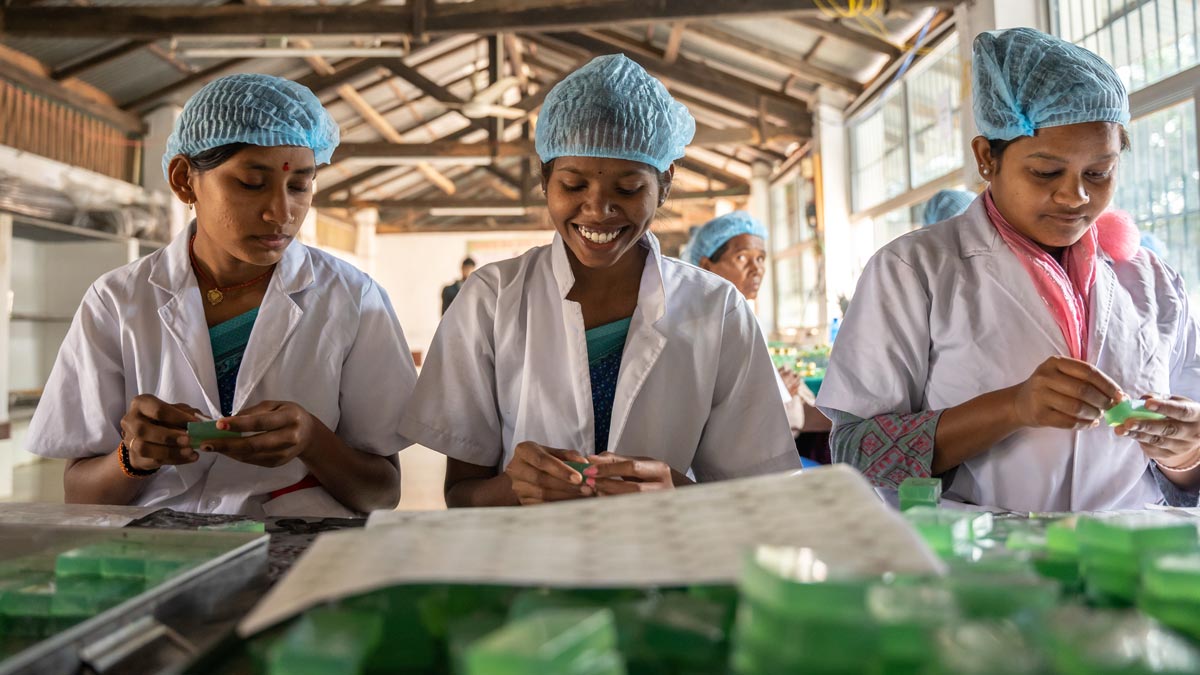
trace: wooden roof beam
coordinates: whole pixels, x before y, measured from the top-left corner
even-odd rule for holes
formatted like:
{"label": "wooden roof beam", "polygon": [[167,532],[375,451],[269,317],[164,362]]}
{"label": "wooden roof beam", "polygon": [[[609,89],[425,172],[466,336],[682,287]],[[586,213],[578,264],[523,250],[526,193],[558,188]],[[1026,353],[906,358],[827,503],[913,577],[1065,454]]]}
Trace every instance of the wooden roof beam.
{"label": "wooden roof beam", "polygon": [[[824,0],[669,0],[612,0],[533,6],[513,0],[503,10],[427,3],[419,5],[427,14],[415,21],[411,5],[338,5],[268,6],[242,5],[208,6],[162,6],[44,7],[12,6],[0,7],[0,32],[7,36],[66,38],[126,38],[159,39],[176,36],[252,35],[256,36],[355,35],[430,35],[472,33],[489,34],[513,31],[573,30],[614,25],[775,15],[820,15]],[[956,0],[888,0],[891,8],[940,6],[952,8]]]}
{"label": "wooden roof beam", "polygon": [[886,55],[890,59],[898,58],[903,53],[899,47],[877,36],[855,30],[839,22],[805,18],[799,18],[790,20],[796,24],[823,36],[849,43],[868,50]]}

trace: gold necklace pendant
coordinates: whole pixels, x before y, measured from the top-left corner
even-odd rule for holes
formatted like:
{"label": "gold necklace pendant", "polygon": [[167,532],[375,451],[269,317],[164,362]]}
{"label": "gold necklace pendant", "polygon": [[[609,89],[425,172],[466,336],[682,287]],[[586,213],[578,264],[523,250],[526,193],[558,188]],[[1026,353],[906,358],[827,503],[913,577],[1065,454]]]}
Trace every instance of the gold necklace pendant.
{"label": "gold necklace pendant", "polygon": [[211,305],[215,306],[221,303],[224,298],[224,294],[220,291],[214,288],[209,290],[207,293],[207,298]]}

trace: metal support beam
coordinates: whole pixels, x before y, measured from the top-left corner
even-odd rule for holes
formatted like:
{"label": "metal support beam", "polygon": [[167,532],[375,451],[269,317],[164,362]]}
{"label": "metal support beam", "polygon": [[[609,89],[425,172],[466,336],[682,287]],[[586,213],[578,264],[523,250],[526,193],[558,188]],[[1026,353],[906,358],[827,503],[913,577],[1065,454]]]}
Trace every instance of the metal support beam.
{"label": "metal support beam", "polygon": [[855,30],[841,23],[817,19],[799,18],[791,20],[796,24],[823,36],[850,43],[863,48],[886,55],[890,59],[898,58],[902,54],[902,50],[895,45],[874,35]]}

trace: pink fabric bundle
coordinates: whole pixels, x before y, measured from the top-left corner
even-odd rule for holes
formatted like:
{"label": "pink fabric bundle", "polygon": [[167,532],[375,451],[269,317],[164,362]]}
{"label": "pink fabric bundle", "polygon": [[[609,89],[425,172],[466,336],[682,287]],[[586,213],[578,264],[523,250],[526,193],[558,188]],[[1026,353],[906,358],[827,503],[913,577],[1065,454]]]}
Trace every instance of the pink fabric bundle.
{"label": "pink fabric bundle", "polygon": [[1095,279],[1098,238],[1096,226],[1089,228],[1081,239],[1065,250],[1061,263],[1026,236],[1018,231],[998,212],[989,189],[985,194],[985,205],[990,221],[1029,274],[1039,294],[1061,330],[1073,359],[1087,360],[1090,290]]}

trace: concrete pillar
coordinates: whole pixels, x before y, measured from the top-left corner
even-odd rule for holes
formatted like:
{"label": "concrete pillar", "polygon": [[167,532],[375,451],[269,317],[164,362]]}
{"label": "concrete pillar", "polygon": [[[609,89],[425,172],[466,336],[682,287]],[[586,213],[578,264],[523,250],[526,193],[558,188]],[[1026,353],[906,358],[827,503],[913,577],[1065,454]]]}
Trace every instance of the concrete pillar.
{"label": "concrete pillar", "polygon": [[830,318],[842,316],[838,301],[838,294],[852,295],[858,274],[856,267],[855,238],[850,223],[850,203],[848,189],[849,170],[847,132],[840,97],[831,96],[822,89],[814,111],[815,139],[814,162],[819,168],[820,189],[816,199],[824,237],[824,255],[826,295],[826,316]]}
{"label": "concrete pillar", "polygon": [[359,258],[363,271],[370,275],[374,276],[377,247],[377,227],[379,219],[379,212],[377,208],[363,208],[355,210],[353,215],[356,228],[355,256]]}
{"label": "concrete pillar", "polygon": [[166,147],[167,140],[182,109],[175,105],[165,105],[155,109],[143,117],[147,125],[148,132],[144,140],[142,159],[142,174],[143,186],[147,191],[164,193],[167,197],[168,233],[171,239],[188,225],[192,217],[184,204],[174,197],[164,176],[161,164]]}
{"label": "concrete pillar", "polygon": [[[753,163],[750,184],[750,193],[748,203],[748,210],[753,217],[771,229],[772,220],[770,190],[770,177],[773,167],[762,161]],[[768,336],[775,330],[776,322],[774,295],[774,276],[771,272],[772,264],[771,247],[769,242],[766,269],[757,299],[753,305],[763,330]]]}

